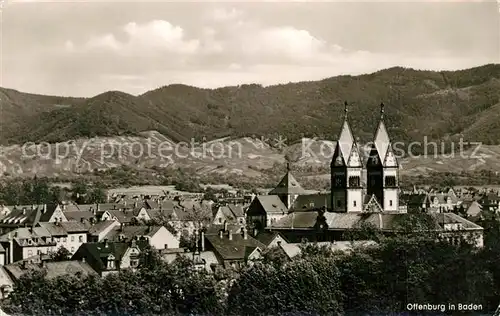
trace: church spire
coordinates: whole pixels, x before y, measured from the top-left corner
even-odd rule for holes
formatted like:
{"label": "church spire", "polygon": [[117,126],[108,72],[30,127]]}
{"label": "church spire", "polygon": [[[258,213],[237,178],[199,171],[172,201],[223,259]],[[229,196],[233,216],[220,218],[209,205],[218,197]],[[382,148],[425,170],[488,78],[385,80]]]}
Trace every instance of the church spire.
{"label": "church spire", "polygon": [[380,106],[380,110],[381,120],[385,119],[384,118],[384,103],[381,103]]}
{"label": "church spire", "polygon": [[291,171],[290,162],[288,161],[287,160],[286,167],[287,172],[290,172]]}
{"label": "church spire", "polygon": [[344,120],[347,121],[348,117],[348,104],[346,100],[344,103]]}

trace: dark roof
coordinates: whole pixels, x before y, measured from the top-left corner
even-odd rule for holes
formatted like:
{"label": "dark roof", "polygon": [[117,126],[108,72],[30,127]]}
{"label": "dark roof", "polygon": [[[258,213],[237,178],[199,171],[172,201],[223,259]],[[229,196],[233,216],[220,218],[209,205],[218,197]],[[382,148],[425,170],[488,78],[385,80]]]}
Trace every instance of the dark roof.
{"label": "dark roof", "polygon": [[106,236],[109,240],[118,240],[121,235],[130,240],[136,237],[148,236],[152,236],[158,232],[163,226],[148,226],[142,225],[140,226],[131,226],[117,227],[110,231]]}
{"label": "dark roof", "polygon": [[280,199],[278,196],[274,195],[260,195],[262,196],[257,196],[254,201],[260,203],[264,210],[267,214],[283,214],[288,212],[288,210],[285,205]]}
{"label": "dark roof", "polygon": [[[217,235],[222,230],[224,230],[224,225],[214,224],[213,224],[206,228],[205,235]],[[245,226],[239,224],[228,224],[227,227],[228,231],[230,231],[234,233],[240,233],[242,228]]]}
{"label": "dark roof", "polygon": [[122,223],[130,223],[132,220],[137,214],[134,213],[136,212],[130,211],[112,210],[108,210],[108,211],[112,216],[116,217],[119,222]]}
{"label": "dark roof", "polygon": [[111,221],[104,221],[96,223],[96,224],[89,228],[89,234],[93,235],[97,235],[106,229],[111,225],[114,223],[118,223],[115,221]]}
{"label": "dark roof", "polygon": [[263,250],[267,247],[259,241],[248,235],[246,240],[241,234],[232,234],[232,240],[229,240],[228,236],[224,236],[221,238],[217,235],[207,235],[206,237],[207,241],[211,244],[214,249],[215,254],[216,253],[225,260],[243,260],[247,258],[247,248],[253,248],[257,247]]}
{"label": "dark roof", "polygon": [[[360,227],[359,225],[365,223],[373,225],[379,229],[392,231],[399,228],[398,224],[406,217],[411,215],[406,213],[386,213],[382,212],[376,213],[369,213],[365,212],[359,213],[342,213],[326,212],[324,215],[328,228],[334,230],[343,230]],[[317,222],[318,212],[295,212],[287,215],[270,226],[273,229],[314,229]],[[465,229],[482,229],[481,227],[453,213],[435,213],[437,214],[429,214],[434,217],[436,221],[436,229],[443,229],[442,224],[455,223],[461,223]]]}
{"label": "dark roof", "polygon": [[63,213],[68,221],[81,221],[82,219],[89,220],[94,217],[94,214],[92,212],[88,211],[64,211]]}
{"label": "dark roof", "polygon": [[129,243],[123,242],[118,242],[109,241],[105,242],[87,243],[81,245],[81,246],[77,253],[81,251],[81,250],[85,250],[92,258],[86,258],[90,261],[98,263],[98,268],[102,269],[106,268],[104,264],[103,259],[108,257],[109,255],[113,255],[116,260],[120,260],[124,255],[129,247]]}
{"label": "dark roof", "polygon": [[282,179],[274,189],[269,192],[270,195],[281,194],[306,194],[306,192],[299,183],[293,176],[289,170]]}
{"label": "dark roof", "polygon": [[292,208],[294,210],[301,211],[299,210],[311,209],[324,208],[325,206],[329,209],[331,209],[331,193],[318,193],[320,194],[315,194],[299,195],[293,203]]}
{"label": "dark roof", "polygon": [[81,233],[85,232],[85,233],[89,231],[90,225],[88,224],[83,223],[79,222],[68,221],[64,222],[59,222],[58,225],[59,225],[65,230],[69,233]]}
{"label": "dark roof", "polygon": [[48,204],[44,207],[42,204],[41,214],[40,215],[39,222],[48,222],[54,213],[56,209],[59,206],[56,204]]}
{"label": "dark roof", "polygon": [[280,235],[278,232],[266,231],[260,231],[255,238],[267,247],[276,237]]}
{"label": "dark roof", "polygon": [[16,225],[22,224],[23,225],[36,225],[40,221],[41,213],[43,209],[43,205],[35,205],[33,206],[29,205],[27,206],[15,206],[8,215],[2,218],[1,224]]}

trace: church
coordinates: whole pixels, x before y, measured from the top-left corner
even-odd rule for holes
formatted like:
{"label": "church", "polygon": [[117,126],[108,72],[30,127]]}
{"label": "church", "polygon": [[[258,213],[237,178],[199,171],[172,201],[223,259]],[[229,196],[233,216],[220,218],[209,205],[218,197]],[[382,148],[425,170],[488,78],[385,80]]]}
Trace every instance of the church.
{"label": "church", "polygon": [[330,210],[334,212],[404,212],[404,208],[400,208],[399,201],[399,167],[397,159],[394,154],[389,136],[384,123],[384,105],[381,103],[380,120],[373,141],[368,149],[368,157],[365,152],[361,152],[353,134],[348,119],[348,112],[347,103],[345,103],[343,125],[336,146],[331,164],[331,206]]}
{"label": "church", "polygon": [[[250,205],[246,213],[247,221],[254,229],[254,235],[263,230],[277,232],[289,242],[300,242],[305,239],[313,241],[349,240],[348,233],[368,225],[388,234],[396,233],[400,227],[401,220],[407,217],[407,208],[400,200],[399,175],[399,164],[384,121],[384,105],[380,104],[380,118],[372,142],[363,148],[356,141],[349,123],[347,102],[345,103],[343,122],[330,165],[331,188],[330,193],[312,194],[303,189],[291,172],[289,164],[287,164],[287,172],[277,186],[266,195],[257,196]],[[447,235],[458,233],[470,233],[478,237],[478,244],[482,244],[482,234],[483,228],[453,213],[430,214],[436,219],[436,229]]]}

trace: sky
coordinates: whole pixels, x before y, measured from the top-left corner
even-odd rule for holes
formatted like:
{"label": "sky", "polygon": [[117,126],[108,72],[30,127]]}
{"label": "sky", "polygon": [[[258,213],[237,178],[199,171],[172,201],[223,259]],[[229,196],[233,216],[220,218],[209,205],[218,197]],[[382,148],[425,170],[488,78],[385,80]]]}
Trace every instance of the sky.
{"label": "sky", "polygon": [[373,72],[395,66],[434,70],[456,70],[492,63],[498,63],[500,59],[500,5],[494,1],[454,2],[427,1],[315,2],[264,1],[242,2],[148,2],[88,1],[82,2],[4,0],[1,24],[1,86],[32,93],[68,96],[90,97],[109,90],[118,90],[137,95],[162,86],[179,83],[206,88],[253,83],[268,85],[301,81],[318,80],[344,74],[354,75]]}

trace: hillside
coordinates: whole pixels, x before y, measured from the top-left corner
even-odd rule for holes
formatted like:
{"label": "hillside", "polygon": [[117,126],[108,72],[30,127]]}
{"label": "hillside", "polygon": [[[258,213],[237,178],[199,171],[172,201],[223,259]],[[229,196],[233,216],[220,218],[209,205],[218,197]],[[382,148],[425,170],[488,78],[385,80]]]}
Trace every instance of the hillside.
{"label": "hillside", "polygon": [[170,85],[136,96],[114,91],[86,99],[66,98],[27,94],[7,89],[0,89],[2,106],[0,142],[13,144],[29,141],[62,141],[84,137],[126,135],[134,135],[145,130],[156,130],[174,141],[205,138],[215,139],[227,136],[240,137],[256,135],[270,137],[279,134],[290,140],[297,140],[304,136],[334,140],[338,132],[343,114],[343,101],[347,100],[351,105],[349,113],[354,131],[363,141],[371,138],[378,119],[379,104],[382,100],[386,105],[387,124],[394,141],[422,140],[426,136],[433,139],[457,138],[461,135],[469,141],[479,141],[490,144],[498,144],[500,137],[499,109],[500,65],[492,64],[466,70],[439,72],[414,70],[397,67],[362,76],[340,76],[318,81],[285,84],[267,87],[253,84],[215,89],[203,89],[182,85]]}
{"label": "hillside", "polygon": [[[144,174],[150,179],[161,169],[173,170],[178,169],[184,170],[192,176],[198,176],[211,179],[212,183],[242,182],[275,183],[284,171],[284,165],[287,158],[293,161],[293,168],[300,179],[309,179],[317,183],[329,183],[329,164],[335,143],[330,141],[305,139],[301,142],[292,144],[284,149],[280,149],[258,139],[249,137],[220,139],[191,147],[177,143],[154,131],[148,131],[136,136],[99,137],[68,142],[51,144],[50,147],[41,146],[37,149],[33,147],[22,147],[18,145],[0,146],[0,179],[7,177],[24,177],[43,176],[65,178],[73,178],[80,174],[94,175],[102,179],[102,172],[110,171],[117,167],[126,166],[132,173],[123,176],[139,180],[139,173]],[[458,152],[452,157],[448,155],[431,155],[427,157],[406,157],[400,159],[402,176],[427,176],[433,172],[462,174],[472,172],[500,170],[500,146],[490,145],[481,146],[467,149],[462,155]],[[313,142],[307,151],[302,150],[309,141]]]}

